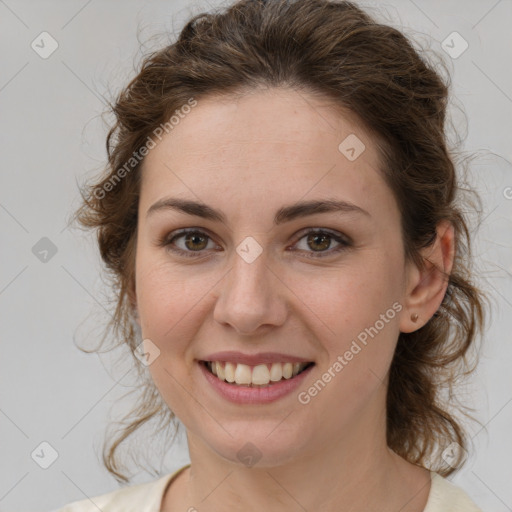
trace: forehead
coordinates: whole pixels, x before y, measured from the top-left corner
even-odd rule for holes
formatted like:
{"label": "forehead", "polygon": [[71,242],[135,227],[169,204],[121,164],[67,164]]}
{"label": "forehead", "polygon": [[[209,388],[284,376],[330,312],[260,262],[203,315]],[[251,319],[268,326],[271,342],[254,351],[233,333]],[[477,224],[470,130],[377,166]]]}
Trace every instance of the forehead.
{"label": "forehead", "polygon": [[[146,207],[166,194],[180,195],[215,203],[222,208],[223,198],[240,206],[257,197],[267,204],[275,201],[278,208],[282,203],[335,195],[351,201],[368,210],[385,207],[393,209],[393,198],[379,171],[379,156],[376,143],[354,116],[340,111],[328,100],[291,89],[255,90],[241,96],[224,97],[212,96],[201,99],[147,155],[143,164],[141,204]],[[352,153],[344,153],[347,139],[357,152],[355,160]]]}

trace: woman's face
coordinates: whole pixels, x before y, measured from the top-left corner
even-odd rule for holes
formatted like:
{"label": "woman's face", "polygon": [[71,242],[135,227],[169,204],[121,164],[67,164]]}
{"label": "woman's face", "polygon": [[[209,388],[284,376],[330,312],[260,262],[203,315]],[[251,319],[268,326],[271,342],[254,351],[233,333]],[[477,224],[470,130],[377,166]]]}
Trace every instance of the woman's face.
{"label": "woman's face", "polygon": [[[237,99],[202,98],[146,156],[142,173],[136,260],[136,300],[142,333],[154,361],[149,366],[152,378],[169,407],[183,421],[190,439],[210,453],[240,463],[245,455],[254,455],[261,466],[273,466],[328,450],[336,440],[384,434],[387,373],[406,310],[402,306],[407,287],[409,266],[405,265],[398,207],[391,192],[379,174],[379,159],[375,143],[354,120],[337,114],[328,103],[288,88],[254,92]],[[218,359],[227,377],[234,369],[237,381],[276,379],[263,388],[219,381],[202,363]],[[351,203],[351,208],[296,208],[298,204],[329,201]],[[291,368],[284,363],[315,363],[295,378],[276,380]],[[205,205],[184,210],[170,204],[176,200]],[[239,354],[214,355],[229,350]],[[182,235],[183,228],[196,233]]]}

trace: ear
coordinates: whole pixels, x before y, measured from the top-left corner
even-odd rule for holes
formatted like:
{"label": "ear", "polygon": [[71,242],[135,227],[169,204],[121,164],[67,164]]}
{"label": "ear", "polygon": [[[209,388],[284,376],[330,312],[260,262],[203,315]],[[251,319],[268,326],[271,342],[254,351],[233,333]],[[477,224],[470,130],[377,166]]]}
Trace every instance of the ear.
{"label": "ear", "polygon": [[[439,222],[436,230],[437,235],[433,244],[420,252],[425,262],[425,267],[422,271],[411,261],[407,269],[407,277],[406,294],[404,298],[404,313],[400,321],[400,331],[405,333],[412,332],[425,325],[438,309],[445,295],[448,284],[448,278],[452,269],[455,252],[454,229],[452,224],[446,220]],[[418,317],[417,321],[413,322],[411,317],[415,313]]]}

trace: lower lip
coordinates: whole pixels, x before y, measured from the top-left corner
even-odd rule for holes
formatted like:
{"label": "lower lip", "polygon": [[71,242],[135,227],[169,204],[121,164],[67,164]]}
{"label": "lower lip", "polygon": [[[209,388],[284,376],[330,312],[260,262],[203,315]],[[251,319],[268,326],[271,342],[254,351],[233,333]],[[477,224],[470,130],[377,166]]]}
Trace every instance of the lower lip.
{"label": "lower lip", "polygon": [[266,387],[248,387],[235,385],[222,381],[210,372],[206,367],[204,363],[198,363],[205,378],[221,396],[231,402],[239,404],[264,404],[273,402],[291,393],[299,387],[314,366],[314,364],[293,378],[288,379],[284,379]]}

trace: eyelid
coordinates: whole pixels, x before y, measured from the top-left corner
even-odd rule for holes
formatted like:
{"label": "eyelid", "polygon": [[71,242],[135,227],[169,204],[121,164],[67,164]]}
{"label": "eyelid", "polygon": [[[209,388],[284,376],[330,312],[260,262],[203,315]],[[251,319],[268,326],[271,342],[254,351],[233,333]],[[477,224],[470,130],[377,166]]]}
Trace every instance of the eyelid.
{"label": "eyelid", "polygon": [[[323,251],[304,251],[300,249],[291,249],[292,252],[304,252],[308,254],[310,258],[326,258],[330,256],[335,255],[353,246],[353,242],[350,237],[340,232],[328,228],[318,227],[307,227],[302,229],[294,235],[294,241],[292,246],[296,245],[301,239],[310,234],[325,234],[329,236],[340,245],[336,248]],[[214,238],[210,233],[208,229],[200,227],[190,227],[175,230],[159,239],[157,244],[166,248],[172,252],[183,255],[186,257],[194,257],[200,259],[206,258],[204,250],[196,251],[185,251],[177,247],[170,248],[174,240],[190,233],[198,233],[204,235],[210,240],[216,243]]]}
{"label": "eyelid", "polygon": [[[294,237],[295,240],[292,246],[297,244],[304,237],[311,234],[325,234],[330,236],[333,240],[339,244],[338,247],[332,248],[325,251],[304,251],[307,255],[306,257],[321,259],[336,255],[353,246],[353,242],[347,235],[332,229],[320,227],[310,227],[300,230]],[[292,252],[304,252],[300,249],[291,249]]]}
{"label": "eyelid", "polygon": [[206,236],[210,240],[215,243],[214,237],[211,235],[207,229],[198,227],[191,227],[189,228],[183,228],[175,230],[170,233],[165,235],[158,240],[158,245],[168,249],[173,252],[184,255],[186,257],[206,258],[203,254],[206,251],[185,251],[177,247],[171,248],[172,242],[176,239],[184,236],[188,234],[198,233]]}
{"label": "eyelid", "polygon": [[338,238],[347,243],[352,243],[351,239],[346,235],[333,229],[320,227],[308,227],[302,229],[294,235],[296,240],[300,240],[304,236],[308,234],[315,233],[323,233],[331,235],[334,239]]}

